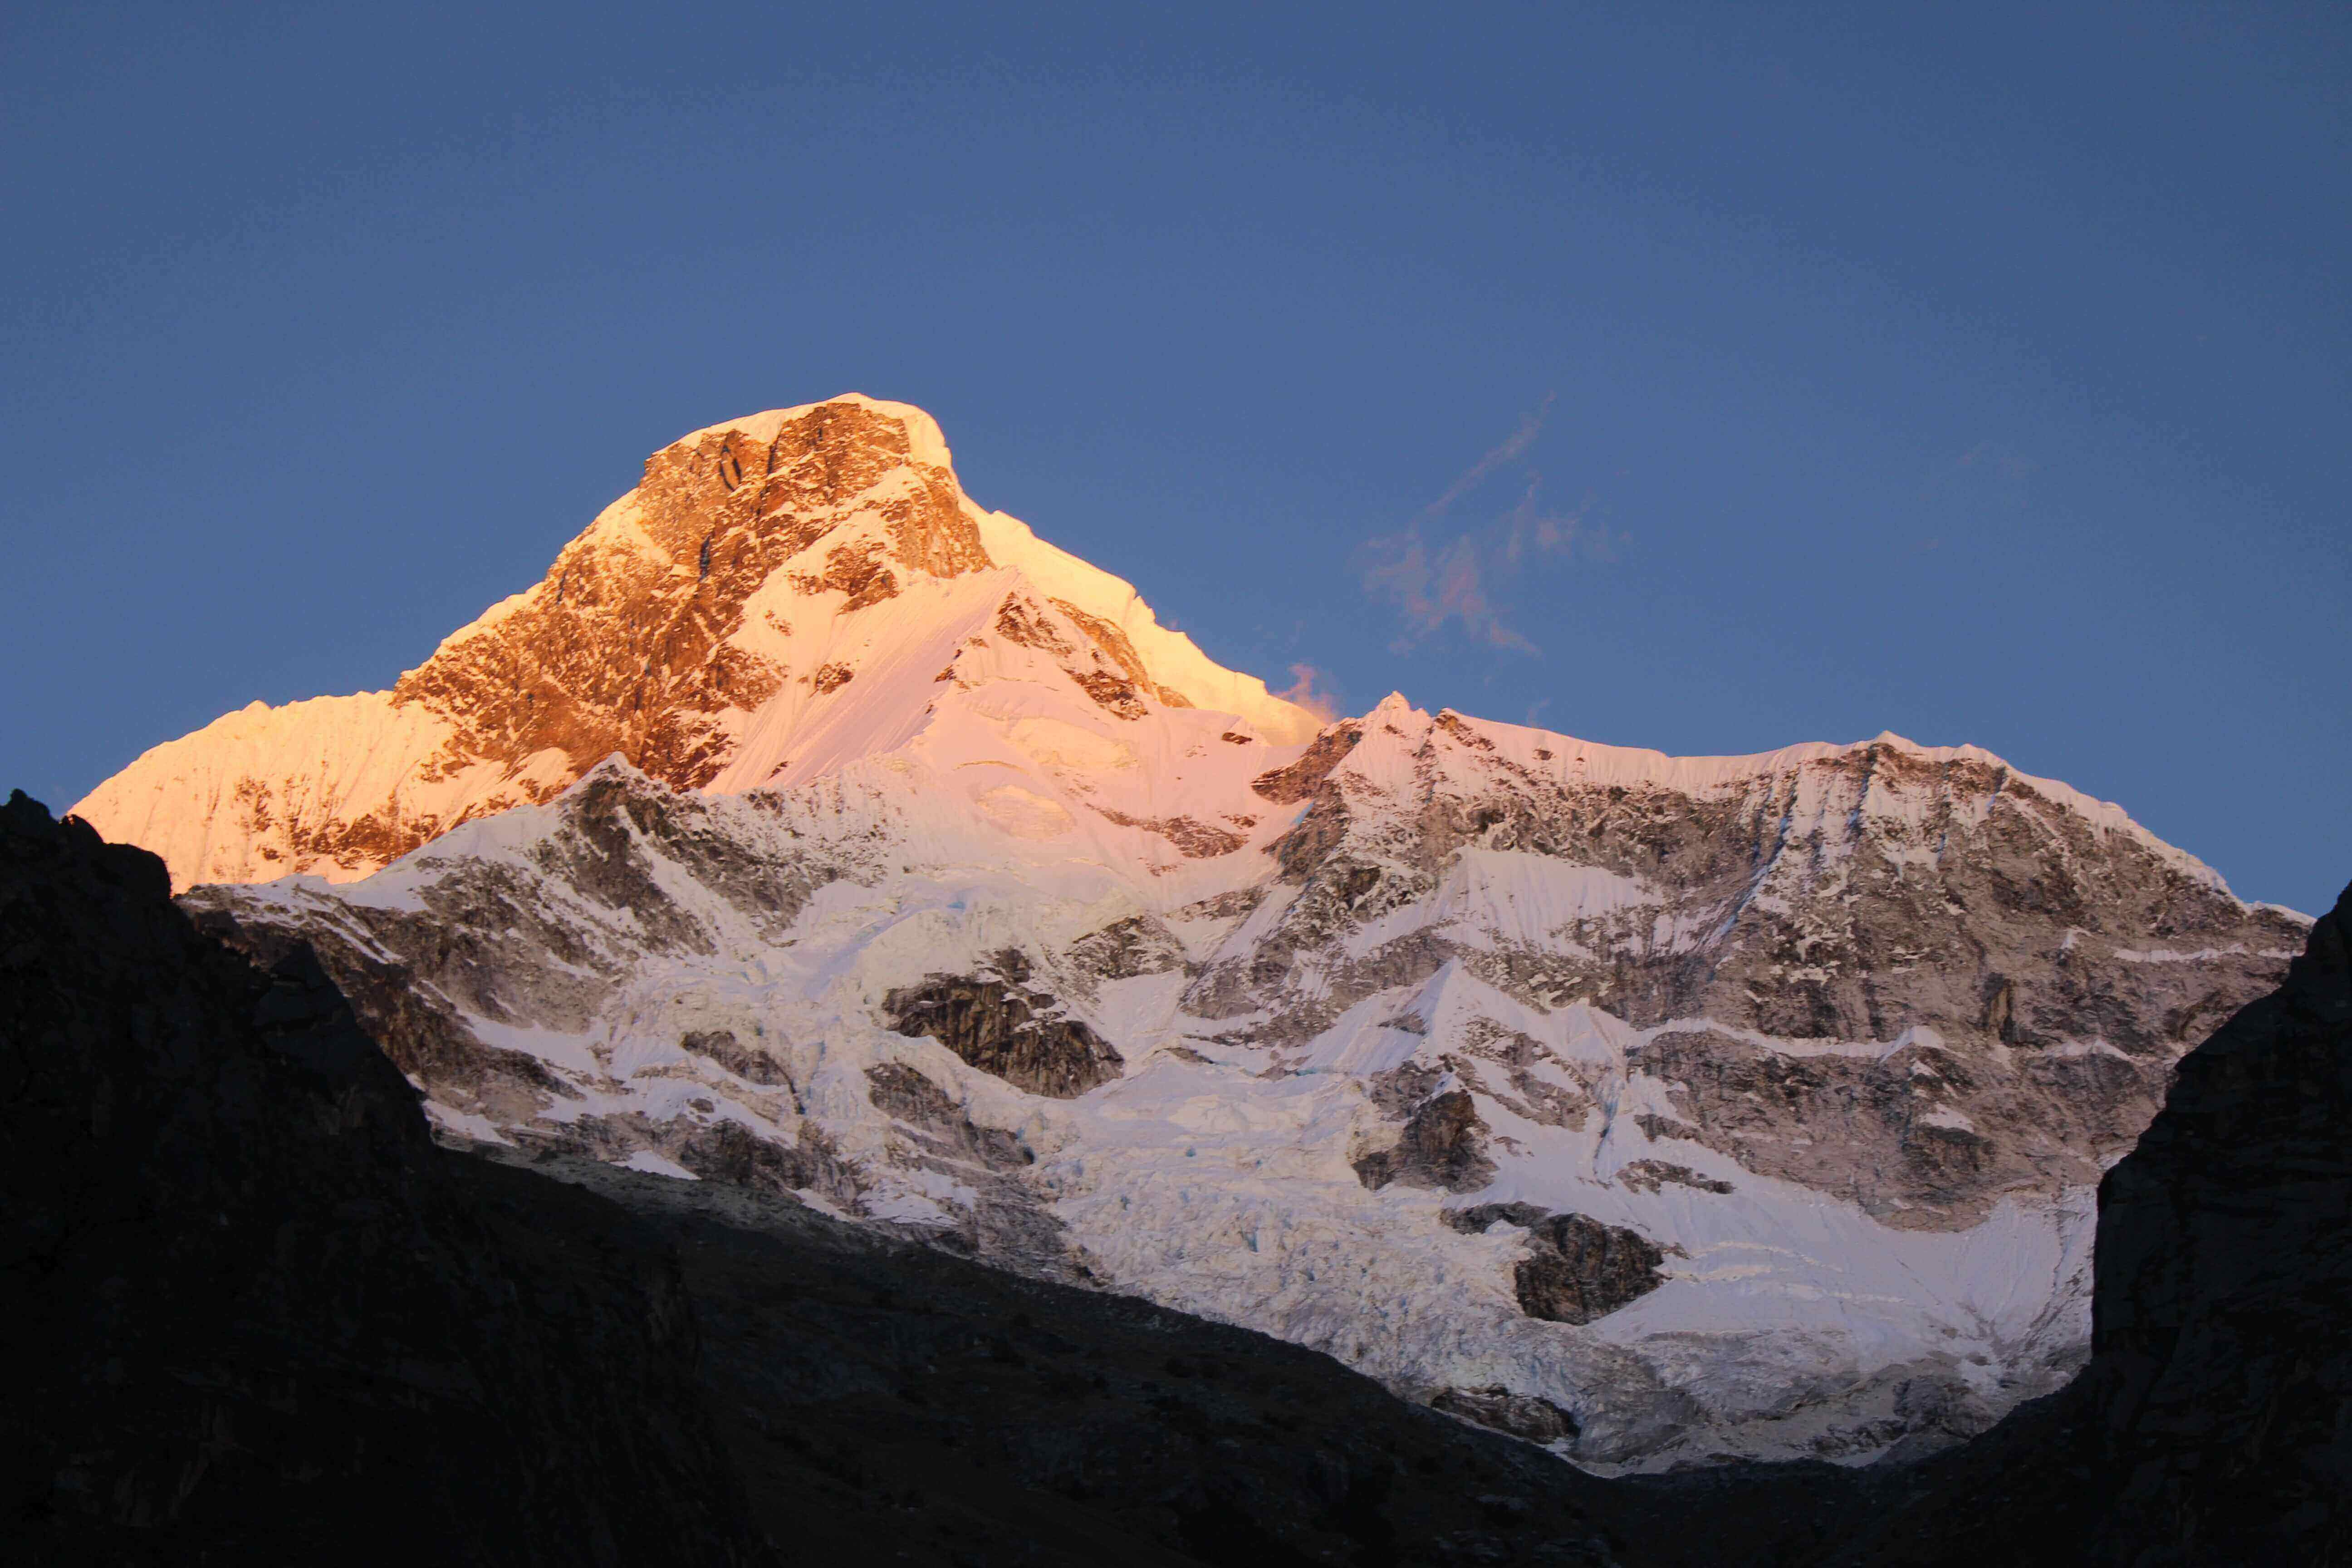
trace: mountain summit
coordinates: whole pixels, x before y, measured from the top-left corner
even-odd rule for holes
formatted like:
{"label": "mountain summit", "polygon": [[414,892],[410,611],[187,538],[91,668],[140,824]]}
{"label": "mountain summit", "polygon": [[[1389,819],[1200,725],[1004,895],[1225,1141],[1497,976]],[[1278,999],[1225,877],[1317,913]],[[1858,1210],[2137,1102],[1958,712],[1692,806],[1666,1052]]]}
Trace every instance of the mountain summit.
{"label": "mountain summit", "polygon": [[1159,708],[1215,708],[1276,744],[1306,740],[1319,721],[1161,626],[1130,585],[1041,541],[1019,520],[979,508],[961,491],[938,425],[921,409],[854,395],[719,424],[682,437],[647,458],[643,479],[561,552],[541,582],[489,608],[386,691],[245,709],[146,753],[73,808],[105,834],[153,848],[180,886],[312,872],[338,881],[365,875],[462,822],[551,797],[611,755],[670,785],[725,792],[805,779],[913,733],[939,682],[1014,647],[1040,656],[1105,710],[1130,720]]}
{"label": "mountain summit", "polygon": [[450,1137],[558,1151],[681,1178],[745,1184],[1039,1277],[1100,1284],[1322,1349],[1405,1394],[1601,1468],[1803,1455],[1848,1463],[1942,1446],[2063,1381],[2087,1354],[2095,1189],[2152,1117],[2182,1051],[2281,975],[2309,922],[2235,899],[2214,872],[2107,805],[1974,749],[1896,738],[1685,759],[1387,700],[1326,725],[1161,628],[1129,588],[963,498],[931,421],[902,405],[847,398],[703,430],[667,448],[538,584],[456,635],[391,692],[247,710],[146,755],[80,807],[102,829],[164,854],[205,928],[272,964],[307,942]]}

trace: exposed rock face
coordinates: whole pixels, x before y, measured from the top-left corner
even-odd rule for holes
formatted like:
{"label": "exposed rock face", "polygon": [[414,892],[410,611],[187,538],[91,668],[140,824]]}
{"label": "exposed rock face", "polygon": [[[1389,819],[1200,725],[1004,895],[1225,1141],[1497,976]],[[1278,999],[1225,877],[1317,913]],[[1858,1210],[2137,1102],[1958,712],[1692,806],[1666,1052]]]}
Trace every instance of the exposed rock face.
{"label": "exposed rock face", "polygon": [[1116,921],[1079,939],[1067,950],[1070,960],[1081,972],[1099,979],[1118,980],[1168,973],[1184,968],[1184,949],[1162,921],[1139,915]]}
{"label": "exposed rock face", "polygon": [[1010,1131],[976,1126],[945,1091],[919,1071],[898,1063],[884,1063],[866,1068],[874,1106],[916,1131],[929,1152],[948,1158],[975,1163],[992,1169],[1011,1171],[1034,1163],[1034,1156]]}
{"label": "exposed rock face", "polygon": [[1501,1204],[1445,1211],[1445,1223],[1464,1234],[1478,1234],[1501,1219],[1527,1230],[1528,1252],[1515,1267],[1515,1288],[1521,1308],[1532,1318],[1574,1324],[1590,1322],[1633,1302],[1665,1283],[1660,1268],[1666,1256],[1658,1246],[1633,1229],[1605,1225],[1578,1214],[1549,1214],[1526,1204]]}
{"label": "exposed rock face", "polygon": [[577,1154],[619,1163],[651,1153],[693,1176],[772,1194],[823,1201],[845,1211],[856,1212],[865,1185],[855,1164],[817,1124],[803,1120],[791,1141],[756,1136],[740,1122],[715,1116],[712,1100],[688,1100],[688,1113],[660,1119],[640,1112],[581,1115],[568,1121],[542,1125],[523,1135],[522,1142],[539,1152]]}
{"label": "exposed rock face", "polygon": [[1430,1401],[1432,1407],[1540,1445],[1574,1437],[1578,1426],[1570,1414],[1540,1398],[1514,1394],[1499,1384],[1475,1389],[1461,1388],[1443,1390]]}
{"label": "exposed rock face", "polygon": [[617,1210],[509,1173],[470,1173],[430,1143],[414,1093],[367,1038],[307,950],[292,948],[266,974],[200,935],[171,904],[162,862],[48,815],[17,794],[0,818],[0,1201],[6,1224],[0,1312],[29,1347],[0,1405],[0,1446],[10,1457],[5,1529],[26,1559],[307,1560],[345,1554],[352,1542],[475,1563],[767,1562],[695,1389],[696,1331],[674,1260]]}
{"label": "exposed rock face", "polygon": [[2078,1382],[1906,1479],[1905,1508],[1884,1510],[1857,1542],[1822,1554],[1822,1562],[1888,1564],[1967,1561],[2096,1564],[2337,1563],[2352,1555],[2352,889],[2347,889],[2277,992],[2245,1007],[2183,1060],[2162,1112],[2101,1187],[2093,1356]]}
{"label": "exposed rock face", "polygon": [[917,452],[906,420],[883,407],[845,399],[780,419],[772,437],[740,427],[702,432],[654,454],[634,495],[634,528],[601,524],[564,549],[538,589],[497,622],[454,639],[393,689],[394,703],[417,703],[454,721],[453,754],[513,764],[545,751],[562,754],[567,780],[616,752],[650,775],[687,788],[711,783],[736,748],[723,714],[757,709],[795,676],[828,691],[850,678],[845,666],[797,670],[739,641],[752,597],[790,563],[803,596],[838,593],[845,614],[893,598],[908,573],[950,577],[992,564],[941,453]]}
{"label": "exposed rock face", "polygon": [[[425,1083],[436,1105],[511,1126],[562,1100],[581,1102],[588,1088],[527,1051],[495,1043],[502,1027],[577,1027],[625,994],[638,965],[656,957],[691,961],[714,953],[726,932],[745,928],[781,940],[814,889],[858,868],[853,857],[806,854],[800,815],[703,797],[645,791],[608,770],[543,809],[548,830],[528,859],[519,863],[456,862],[436,868],[426,898],[345,903],[298,884],[286,890],[307,918],[290,921],[274,907],[258,918],[234,888],[207,889],[188,901],[201,926],[260,962],[272,963],[298,941],[310,943],[396,1068]],[[709,1065],[702,1088],[799,1141],[790,1072],[751,1031],[687,1026],[676,1036],[679,1055]],[[705,895],[702,908],[681,905],[675,889],[689,882]]]}
{"label": "exposed rock face", "polygon": [[[181,886],[315,872],[339,880],[367,873],[468,820],[549,798],[612,755],[677,788],[751,788],[799,763],[802,777],[841,757],[846,703],[868,710],[845,727],[859,731],[877,704],[919,718],[921,693],[870,689],[910,660],[952,681],[975,637],[1029,647],[1097,709],[1127,721],[1204,701],[1241,713],[1277,740],[1305,739],[1313,719],[1160,627],[1129,587],[1041,543],[1017,521],[982,510],[962,494],[937,426],[919,408],[853,395],[732,421],[683,437],[647,458],[641,481],[561,552],[541,581],[454,634],[389,690],[243,711],[149,753],[75,807],[104,832],[156,848]],[[1179,823],[1171,831],[1192,853],[1216,853],[1217,826]]]}
{"label": "exposed rock face", "polygon": [[[1245,841],[1242,835],[1181,816],[1162,819],[1143,819],[1103,808],[1105,818],[1123,826],[1140,827],[1168,839],[1185,858],[1199,859],[1229,854],[1242,847]],[[1251,826],[1247,820],[1239,826]]]}
{"label": "exposed rock face", "polygon": [[1387,1099],[1412,1103],[1394,1145],[1361,1154],[1352,1163],[1361,1183],[1374,1191],[1392,1182],[1458,1192],[1479,1191],[1494,1177],[1496,1166],[1485,1154],[1484,1127],[1477,1117],[1472,1095],[1455,1087],[1415,1096],[1431,1075],[1407,1072],[1387,1085]]}
{"label": "exposed rock face", "polygon": [[1616,1179],[1622,1185],[1646,1193],[1656,1193],[1666,1185],[1677,1185],[1712,1194],[1727,1194],[1736,1190],[1733,1183],[1697,1175],[1689,1167],[1656,1160],[1634,1161],[1618,1170]]}
{"label": "exposed rock face", "polygon": [[1361,721],[1350,721],[1326,729],[1296,761],[1282,768],[1272,770],[1253,781],[1252,789],[1269,802],[1292,805],[1313,795],[1364,735]]}
{"label": "exposed rock face", "polygon": [[770,1088],[780,1084],[789,1087],[789,1079],[778,1063],[765,1054],[745,1047],[732,1029],[688,1031],[679,1037],[679,1048],[690,1056],[703,1058],[750,1083]]}
{"label": "exposed rock face", "polygon": [[[1188,1002],[1211,1017],[1264,1008],[1261,1038],[1311,1036],[1366,994],[1425,980],[1454,960],[1480,981],[1538,1007],[1601,1006],[1643,1032],[1628,1061],[1664,1094],[1638,1110],[1755,1171],[1853,1198],[1885,1224],[1928,1227],[1974,1225],[2002,1190],[2092,1182],[2152,1115],[2170,1062],[2193,1039],[2276,977],[2301,934],[2295,917],[2239,904],[2195,863],[2116,825],[2112,808],[2062,797],[1981,752],[1934,757],[1892,738],[1846,750],[1800,748],[1705,773],[1698,762],[1627,768],[1622,753],[1561,738],[1502,744],[1499,727],[1391,704],[1320,739],[1299,763],[1256,785],[1307,803],[1273,852],[1298,896],[1242,951],[1228,950],[1193,984]],[[1541,929],[1399,916],[1475,895],[1464,872],[1522,865],[1552,878]]]}
{"label": "exposed rock face", "polygon": [[1586,1323],[1631,1303],[1665,1282],[1658,1268],[1664,1257],[1660,1248],[1634,1230],[1604,1225],[1581,1215],[1559,1215],[1530,1227],[1535,1247],[1515,1272],[1518,1300],[1530,1316],[1567,1323]]}
{"label": "exposed rock face", "polygon": [[898,1032],[933,1037],[971,1066],[1027,1091],[1055,1099],[1071,1099],[1118,1076],[1123,1059],[1084,1022],[1066,1016],[1052,998],[1024,986],[1029,966],[1016,951],[999,955],[998,973],[984,975],[929,977],[923,984],[892,991],[884,1002],[884,1013]]}

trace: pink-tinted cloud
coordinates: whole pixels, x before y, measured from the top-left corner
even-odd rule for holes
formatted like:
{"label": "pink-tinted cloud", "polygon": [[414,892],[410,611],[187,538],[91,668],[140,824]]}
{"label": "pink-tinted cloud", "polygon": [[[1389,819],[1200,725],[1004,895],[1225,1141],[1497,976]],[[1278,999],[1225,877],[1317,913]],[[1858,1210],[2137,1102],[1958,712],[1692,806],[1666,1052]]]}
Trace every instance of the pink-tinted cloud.
{"label": "pink-tinted cloud", "polygon": [[1548,393],[1536,411],[1525,416],[1517,430],[1462,474],[1423,514],[1425,518],[1442,514],[1500,467],[1519,458],[1538,436],[1557,395]]}
{"label": "pink-tinted cloud", "polygon": [[[1605,530],[1586,531],[1581,514],[1549,510],[1541,500],[1541,479],[1524,460],[1542,429],[1554,400],[1549,395],[1509,436],[1482,456],[1400,531],[1369,539],[1358,558],[1363,588],[1370,597],[1393,604],[1399,615],[1392,647],[1404,652],[1451,621],[1466,635],[1494,647],[1533,654],[1540,650],[1507,621],[1504,602],[1516,577],[1537,557],[1565,554],[1577,548],[1597,559],[1612,559],[1618,543]],[[1449,513],[1489,479],[1512,468],[1520,470],[1520,498],[1511,509],[1486,524],[1464,526],[1449,521]]]}
{"label": "pink-tinted cloud", "polygon": [[1294,685],[1274,695],[1306,709],[1326,723],[1340,716],[1341,709],[1328,673],[1310,664],[1294,661],[1288,668]]}
{"label": "pink-tinted cloud", "polygon": [[[1441,511],[1453,501],[1445,497],[1396,533],[1374,537],[1364,548],[1360,564],[1364,589],[1371,597],[1393,602],[1401,616],[1393,647],[1402,651],[1453,621],[1467,635],[1494,647],[1533,654],[1540,650],[1507,621],[1496,602],[1494,584],[1507,583],[1534,557],[1567,553],[1583,534],[1581,516],[1549,511],[1541,503],[1539,477],[1528,475],[1518,503],[1490,524],[1452,531],[1451,538],[1433,538],[1445,531]],[[1516,435],[1470,470],[1482,477],[1525,448]]]}

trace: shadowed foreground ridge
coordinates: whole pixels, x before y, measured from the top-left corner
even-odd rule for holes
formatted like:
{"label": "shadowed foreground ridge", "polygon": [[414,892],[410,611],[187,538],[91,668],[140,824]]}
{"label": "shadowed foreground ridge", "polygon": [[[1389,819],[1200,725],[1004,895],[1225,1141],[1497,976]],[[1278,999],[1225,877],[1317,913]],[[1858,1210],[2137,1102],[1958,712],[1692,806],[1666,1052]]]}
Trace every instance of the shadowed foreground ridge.
{"label": "shadowed foreground ridge", "polygon": [[696,1391],[692,1314],[674,1261],[658,1239],[617,1210],[553,1184],[486,1169],[432,1146],[414,1092],[358,1026],[306,948],[263,973],[198,933],[173,905],[163,862],[47,812],[18,792],[0,815],[0,1311],[22,1353],[0,1405],[1,1530],[37,1561],[323,1560],[414,1545],[436,1560],[484,1564],[767,1562]]}
{"label": "shadowed foreground ridge", "polygon": [[2249,1006],[2182,1064],[2166,1110],[2102,1187],[2093,1386],[2127,1477],[2116,1506],[2118,1545],[2173,1545],[2189,1553],[2280,1561],[2306,1548],[2334,1559],[2352,1552],[2344,1514],[2352,1488],[2352,888],[2347,888],[2279,992]]}
{"label": "shadowed foreground ridge", "polygon": [[2248,1005],[2181,1063],[2165,1107],[2130,1155],[2108,1173],[2100,1191],[2093,1361],[2075,1383],[1914,1472],[1911,1499],[1853,1547],[1827,1553],[1827,1562],[1883,1564],[1958,1561],[2100,1564],[2280,1564],[2352,1562],[2352,889],[2347,889],[2277,992]]}
{"label": "shadowed foreground ridge", "polygon": [[[1130,1563],[1553,1563],[1564,1568],[1885,1568],[1932,1563],[2219,1565],[2352,1562],[2352,889],[2317,925],[2281,990],[2244,1008],[2183,1062],[2162,1114],[2101,1189],[2095,1355],[2081,1378],[1963,1446],[1907,1467],[1741,1466],[1611,1482],[1393,1395],[1316,1352],[1114,1295],[1019,1277],[770,1194],[508,1147],[490,1161],[432,1145],[408,1085],[359,1027],[306,947],[285,948],[266,973],[200,933],[171,903],[161,864],[16,795],[0,815],[0,1314],[32,1348],[0,1403],[0,1546],[39,1562],[277,1561],[391,1552],[475,1563],[886,1562],[952,1568]],[[1524,1400],[1519,1425],[1565,1415]]]}
{"label": "shadowed foreground ridge", "polygon": [[0,1195],[8,1222],[0,1313],[40,1353],[0,1398],[11,1491],[0,1502],[0,1560],[134,1563],[409,1559],[480,1563],[896,1563],[951,1568],[1073,1568],[1097,1563],[1524,1562],[1607,1568],[1624,1561],[1585,1505],[1610,1489],[1530,1447],[1402,1402],[1319,1353],[1112,1295],[1028,1280],[775,1196],[505,1149],[500,1163],[430,1143],[412,1089],[363,1033],[305,948],[288,949],[266,973],[200,933],[171,902],[162,865],[16,795],[0,815]]}

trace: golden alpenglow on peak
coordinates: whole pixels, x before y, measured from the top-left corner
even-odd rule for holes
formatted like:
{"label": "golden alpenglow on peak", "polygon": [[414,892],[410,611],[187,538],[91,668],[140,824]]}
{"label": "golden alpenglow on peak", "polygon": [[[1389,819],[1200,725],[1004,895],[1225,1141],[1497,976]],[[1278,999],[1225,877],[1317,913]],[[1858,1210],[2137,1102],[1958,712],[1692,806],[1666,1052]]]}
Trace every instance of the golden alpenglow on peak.
{"label": "golden alpenglow on peak", "polygon": [[[543,578],[454,633],[389,690],[244,709],[144,754],[74,808],[106,834],[162,854],[178,884],[262,880],[304,871],[339,881],[367,874],[465,821],[553,796],[611,755],[676,788],[736,791],[839,765],[903,737],[937,694],[928,688],[961,648],[1034,617],[1072,681],[1127,717],[1170,706],[1225,710],[1281,742],[1312,734],[1317,720],[1162,627],[1129,585],[1044,542],[1015,519],[979,508],[962,492],[937,423],[913,405],[851,395],[711,425],[648,458],[642,479],[560,552]],[[929,660],[919,683],[906,678],[908,661]]]}

